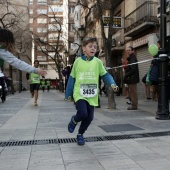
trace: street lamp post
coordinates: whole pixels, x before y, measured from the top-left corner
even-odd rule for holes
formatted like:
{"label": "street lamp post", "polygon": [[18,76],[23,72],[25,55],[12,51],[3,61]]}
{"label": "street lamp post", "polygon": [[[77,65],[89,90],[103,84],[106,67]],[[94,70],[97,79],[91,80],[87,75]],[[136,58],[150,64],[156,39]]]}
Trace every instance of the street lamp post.
{"label": "street lamp post", "polygon": [[170,118],[169,115],[169,106],[167,90],[168,86],[167,82],[168,78],[168,61],[169,59],[167,55],[166,48],[166,1],[164,0],[160,0],[160,39],[161,47],[159,51],[159,88],[158,105],[158,109],[156,113],[156,119],[165,120]]}

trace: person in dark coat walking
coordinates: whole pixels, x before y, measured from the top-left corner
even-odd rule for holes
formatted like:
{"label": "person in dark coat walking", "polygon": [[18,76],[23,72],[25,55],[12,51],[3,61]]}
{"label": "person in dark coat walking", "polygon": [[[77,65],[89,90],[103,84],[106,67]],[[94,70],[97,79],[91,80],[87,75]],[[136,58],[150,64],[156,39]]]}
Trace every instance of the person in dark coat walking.
{"label": "person in dark coat walking", "polygon": [[129,96],[131,100],[131,106],[126,109],[129,110],[136,110],[138,108],[138,104],[137,87],[137,83],[139,83],[139,71],[137,61],[138,63],[136,56],[135,56],[133,47],[129,46],[127,49],[127,51],[128,55],[129,55],[127,59],[128,61],[126,71],[125,69],[124,83],[128,84],[129,90]]}

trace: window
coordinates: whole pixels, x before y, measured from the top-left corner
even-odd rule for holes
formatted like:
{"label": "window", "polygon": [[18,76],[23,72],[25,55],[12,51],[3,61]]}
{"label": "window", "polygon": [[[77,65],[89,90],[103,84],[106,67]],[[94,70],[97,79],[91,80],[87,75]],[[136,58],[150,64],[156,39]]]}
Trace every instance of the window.
{"label": "window", "polygon": [[49,8],[49,12],[63,12],[63,6],[62,5],[58,5],[56,6],[50,6]]}
{"label": "window", "polygon": [[29,0],[29,3],[32,4],[33,4],[33,0]]}
{"label": "window", "polygon": [[45,9],[38,9],[37,12],[39,14],[47,14],[47,10]]}
{"label": "window", "polygon": [[47,2],[47,0],[38,0],[37,3],[40,4],[46,4]]}
{"label": "window", "polygon": [[38,46],[37,49],[37,51],[41,51],[44,50],[45,51],[46,50],[45,46],[40,46],[42,47]]}
{"label": "window", "polygon": [[54,25],[50,24],[48,27],[49,30],[52,31],[56,31],[60,30],[60,25],[58,24],[52,24]]}
{"label": "window", "polygon": [[33,18],[30,18],[29,23],[33,23]]}
{"label": "window", "polygon": [[58,36],[58,34],[49,34],[48,36],[49,40],[57,40]]}
{"label": "window", "polygon": [[70,7],[70,13],[74,13],[75,7]]}
{"label": "window", "polygon": [[70,31],[74,31],[74,24],[70,24]]}
{"label": "window", "polygon": [[47,19],[45,18],[38,18],[37,21],[37,23],[47,23]]}
{"label": "window", "polygon": [[47,32],[47,28],[37,28],[37,32],[39,33],[43,32]]}
{"label": "window", "polygon": [[37,60],[42,61],[46,61],[46,56],[37,56]]}
{"label": "window", "polygon": [[47,65],[43,64],[40,64],[40,68],[47,69]]}
{"label": "window", "polygon": [[40,40],[45,42],[46,40],[47,42],[47,38],[45,37],[39,37]]}
{"label": "window", "polygon": [[29,12],[29,14],[33,14],[33,9],[30,9]]}
{"label": "window", "polygon": [[48,53],[49,57],[48,55],[48,59],[54,59],[55,57],[55,52]]}
{"label": "window", "polygon": [[61,23],[62,22],[62,18],[58,17],[54,18],[52,18],[50,19],[51,23],[54,22],[58,21],[59,22]]}

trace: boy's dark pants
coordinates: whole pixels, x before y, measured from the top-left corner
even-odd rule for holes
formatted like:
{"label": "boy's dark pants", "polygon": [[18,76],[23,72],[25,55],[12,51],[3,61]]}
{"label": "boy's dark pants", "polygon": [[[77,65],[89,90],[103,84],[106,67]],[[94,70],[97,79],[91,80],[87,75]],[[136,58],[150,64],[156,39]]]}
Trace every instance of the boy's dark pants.
{"label": "boy's dark pants", "polygon": [[94,106],[88,105],[90,104],[86,101],[81,99],[77,101],[76,104],[77,113],[74,117],[74,120],[77,122],[81,122],[78,133],[80,134],[84,134],[84,132],[85,132],[92,121],[94,117]]}

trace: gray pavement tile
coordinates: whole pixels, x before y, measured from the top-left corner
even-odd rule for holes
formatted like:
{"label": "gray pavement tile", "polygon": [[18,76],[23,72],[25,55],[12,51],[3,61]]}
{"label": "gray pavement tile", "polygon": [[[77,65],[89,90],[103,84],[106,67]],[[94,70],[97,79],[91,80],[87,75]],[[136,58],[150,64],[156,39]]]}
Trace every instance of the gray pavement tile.
{"label": "gray pavement tile", "polygon": [[38,123],[37,128],[38,129],[44,128],[42,129],[47,128],[51,128],[49,129],[53,128],[57,130],[62,130],[66,129],[67,125],[69,124],[65,122],[48,122],[44,123]]}
{"label": "gray pavement tile", "polygon": [[86,144],[94,155],[98,157],[103,157],[108,155],[112,156],[110,155],[117,155],[123,153],[114,145],[112,144],[114,143],[107,141],[109,142],[105,142],[106,141],[102,142],[92,142],[86,143]]}
{"label": "gray pavement tile", "polygon": [[10,147],[4,147],[3,151],[1,153],[0,158],[3,157],[9,157],[7,156],[12,157],[19,156],[21,154],[26,154],[24,155],[30,154],[31,150],[31,146],[14,146]]}
{"label": "gray pavement tile", "polygon": [[160,169],[164,170],[168,170],[170,166],[170,162],[168,160],[161,158],[163,159],[149,160],[141,161],[137,161],[138,164],[142,167],[147,170],[162,170]]}
{"label": "gray pavement tile", "polygon": [[13,134],[14,132],[15,134],[15,130],[11,129],[0,129],[0,141],[6,141],[10,140]]}
{"label": "gray pavement tile", "polygon": [[21,140],[21,141],[24,140],[33,140],[34,139],[35,129],[27,129],[21,130],[23,129],[19,129],[17,130],[16,130],[14,134],[12,136],[10,140],[18,141]]}
{"label": "gray pavement tile", "polygon": [[1,165],[0,169],[3,168],[1,169],[8,170],[13,168],[11,167],[16,167],[13,169],[17,169],[18,168],[19,170],[26,169],[28,165],[29,157],[31,155],[27,154],[14,154],[11,156],[12,155],[4,156],[0,156],[0,165]]}
{"label": "gray pavement tile", "polygon": [[45,128],[43,129],[37,129],[34,137],[35,140],[46,139],[56,139],[57,137],[55,129]]}
{"label": "gray pavement tile", "polygon": [[123,159],[115,160],[111,158],[109,158],[106,160],[107,159],[101,160],[99,161],[103,167],[107,170],[112,170],[110,169],[115,170],[123,170],[127,169],[129,170],[129,169],[133,170],[131,169],[135,170],[141,168],[139,165],[129,158],[130,159]]}
{"label": "gray pavement tile", "polygon": [[82,161],[72,162],[65,165],[66,166],[66,170],[104,170],[104,169],[98,161],[94,160],[86,160]]}
{"label": "gray pavement tile", "polygon": [[30,159],[29,166],[40,166],[49,165],[53,166],[54,165],[58,165],[63,164],[63,161],[60,150],[56,150],[52,151],[53,150],[48,151],[44,151],[45,150],[41,151],[32,151],[31,154]]}
{"label": "gray pavement tile", "polygon": [[27,170],[66,170],[64,165],[63,164],[61,165],[56,164],[58,165],[53,164],[55,165],[51,165],[45,164],[47,165],[37,165],[39,166],[35,165],[33,166],[29,166]]}
{"label": "gray pavement tile", "polygon": [[169,143],[170,139],[170,136],[166,136],[166,137],[163,136],[159,138],[157,137],[152,138],[148,138],[142,139],[143,138],[139,139],[135,139],[135,141],[136,141],[144,146],[149,147],[149,148],[152,147],[157,147],[161,146],[170,147],[170,141]]}
{"label": "gray pavement tile", "polygon": [[32,146],[32,150],[33,152],[40,151],[52,151],[57,150],[55,151],[60,150],[60,146],[56,144],[46,144],[48,145],[43,145],[43,148],[42,145],[34,145]]}

